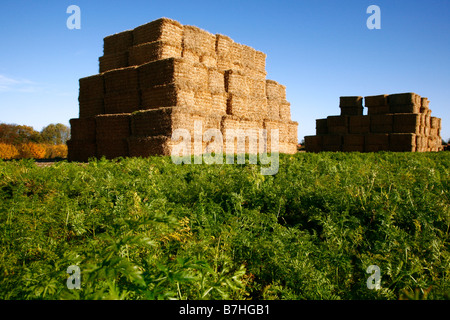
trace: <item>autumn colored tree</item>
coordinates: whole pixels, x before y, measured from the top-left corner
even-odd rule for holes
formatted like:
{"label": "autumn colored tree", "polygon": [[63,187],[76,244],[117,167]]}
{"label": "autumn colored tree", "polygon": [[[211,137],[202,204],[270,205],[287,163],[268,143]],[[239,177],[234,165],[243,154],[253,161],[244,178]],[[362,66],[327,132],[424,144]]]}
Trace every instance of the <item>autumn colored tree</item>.
{"label": "autumn colored tree", "polygon": [[19,152],[17,148],[13,145],[10,144],[0,143],[0,159],[14,159],[18,157],[19,156]]}
{"label": "autumn colored tree", "polygon": [[19,150],[19,157],[22,158],[28,158],[41,159],[45,158],[46,152],[46,146],[42,144],[33,143],[31,142],[27,142],[29,143],[22,144],[20,145]]}
{"label": "autumn colored tree", "polygon": [[6,124],[2,123],[0,126],[0,142],[14,145],[18,145],[24,143],[32,142],[34,143],[38,143],[42,142],[41,134],[37,131],[34,130],[31,126],[11,124]]}

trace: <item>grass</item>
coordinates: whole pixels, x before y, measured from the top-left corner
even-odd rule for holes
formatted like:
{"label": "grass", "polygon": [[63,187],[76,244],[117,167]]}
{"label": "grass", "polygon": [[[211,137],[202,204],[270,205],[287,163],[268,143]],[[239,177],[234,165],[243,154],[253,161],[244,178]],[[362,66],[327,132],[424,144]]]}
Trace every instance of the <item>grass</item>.
{"label": "grass", "polygon": [[[450,263],[449,240],[450,218],[450,153],[333,153],[281,155],[279,171],[274,177],[261,175],[259,165],[174,165],[170,157],[132,158],[114,161],[100,160],[84,164],[62,162],[41,169],[31,160],[0,162],[0,299],[412,299],[417,298],[450,299]],[[366,269],[372,264],[380,267],[381,286],[379,290],[368,290]],[[81,290],[67,288],[67,267],[78,264],[81,271]]]}

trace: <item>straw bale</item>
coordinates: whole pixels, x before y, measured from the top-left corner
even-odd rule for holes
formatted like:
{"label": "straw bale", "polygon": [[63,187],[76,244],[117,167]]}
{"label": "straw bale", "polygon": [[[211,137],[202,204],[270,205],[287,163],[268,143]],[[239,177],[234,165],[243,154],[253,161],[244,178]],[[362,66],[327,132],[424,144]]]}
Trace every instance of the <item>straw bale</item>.
{"label": "straw bale", "polygon": [[348,134],[343,136],[343,145],[346,146],[360,146],[364,147],[365,141],[365,135],[363,134]]}
{"label": "straw bale", "polygon": [[363,97],[359,96],[342,96],[344,97],[340,97],[340,107],[362,107],[363,99]]}
{"label": "straw bale", "polygon": [[360,115],[358,116],[350,116],[349,119],[349,133],[355,134],[358,133],[369,133],[370,131],[370,116]]}
{"label": "straw bale", "polygon": [[263,98],[255,98],[249,97],[245,95],[235,94],[229,94],[227,104],[227,113],[247,119],[256,119],[260,120],[267,117],[267,110],[268,106],[267,99]]}
{"label": "straw bale", "polygon": [[182,47],[176,45],[178,44],[168,41],[163,41],[155,41],[134,46],[129,49],[128,60],[128,64],[131,66],[135,66],[144,64],[150,62],[173,57],[182,57]]}
{"label": "straw bale", "polygon": [[209,113],[217,114],[219,115],[223,115],[227,113],[227,109],[228,95],[225,93],[213,93],[211,96],[211,107],[209,111]]}
{"label": "straw bale", "polygon": [[420,108],[421,104],[421,99],[420,95],[413,93],[402,93],[398,94],[392,94],[388,96],[388,103],[391,107],[396,106],[412,106],[412,105],[417,107]]}
{"label": "straw bale", "polygon": [[96,127],[96,137],[97,143],[100,141],[121,139],[129,137],[131,133],[130,123],[131,119],[131,114],[106,114],[95,117]]}
{"label": "straw bale", "polygon": [[97,139],[97,158],[105,157],[107,159],[112,159],[120,157],[125,157],[129,156],[128,144],[127,139],[128,137],[124,138],[112,139]]}
{"label": "straw bale", "polygon": [[389,135],[390,144],[389,148],[391,151],[402,152],[412,152],[416,151],[416,135],[412,133],[393,133]]}
{"label": "straw bale", "polygon": [[421,108],[423,108],[428,109],[429,107],[429,102],[428,98],[424,97],[422,97],[421,100]]}
{"label": "straw bale", "polygon": [[317,153],[322,151],[323,147],[323,137],[321,136],[316,135],[314,136],[305,136],[304,138],[305,144],[305,148],[307,152],[313,152]]}
{"label": "straw bale", "polygon": [[408,105],[390,105],[389,110],[390,113],[398,114],[407,113],[412,113],[416,114],[420,113],[420,105],[416,104],[410,104]]}
{"label": "straw bale", "polygon": [[103,73],[107,71],[116,69],[128,67],[128,51],[124,52],[114,54],[110,54],[99,57],[99,73]]}
{"label": "straw bale", "polygon": [[428,147],[428,137],[427,137],[423,135],[417,135],[416,138],[416,151],[419,152],[426,152]]}
{"label": "straw bale", "polygon": [[147,110],[140,111],[136,112],[131,115],[131,135],[137,137],[155,136],[160,135],[170,136],[172,133],[172,118],[173,107],[168,107],[166,108],[162,108]]}
{"label": "straw bale", "polygon": [[208,90],[213,94],[221,94],[226,92],[225,89],[225,72],[222,72],[215,68],[210,68],[206,69],[208,70]]}
{"label": "straw bale", "polygon": [[363,114],[363,107],[353,107],[355,106],[349,107],[342,107],[341,105],[340,110],[341,108],[341,113],[339,113],[343,116],[362,116]]}
{"label": "straw bale", "polygon": [[195,104],[195,91],[187,89],[182,88],[177,84],[173,83],[169,84],[143,89],[141,91],[141,105],[142,109],[148,109],[160,107],[181,106],[185,105],[194,106]]}
{"label": "straw bale", "polygon": [[156,20],[138,27],[133,30],[133,44],[136,45],[162,40],[163,41],[171,41],[172,43],[176,43],[178,47],[182,47],[183,31],[183,26],[179,22],[166,18],[162,18],[157,20]]}
{"label": "straw bale", "polygon": [[364,148],[364,152],[373,152],[388,151],[389,149],[389,145],[365,145]]}
{"label": "straw bale", "polygon": [[105,94],[104,104],[105,114],[131,113],[140,109],[141,103],[140,93],[139,90],[132,90],[125,92],[113,92]]}
{"label": "straw bale", "polygon": [[288,132],[286,141],[290,143],[292,143],[296,145],[298,144],[298,122],[294,121],[288,121],[287,124],[288,128]]}
{"label": "straw bale", "polygon": [[289,121],[291,120],[290,103],[284,100],[280,105],[279,109],[280,117],[281,120]]}
{"label": "straw bale", "polygon": [[96,136],[96,123],[94,117],[90,117],[88,118],[74,118],[69,120],[70,125],[71,129],[71,140],[76,141],[95,142]]}
{"label": "straw bale", "polygon": [[366,134],[365,137],[365,145],[376,145],[385,147],[382,149],[387,150],[389,147],[389,134],[377,134],[371,133],[373,134]]}
{"label": "straw bale", "polygon": [[[323,135],[323,144],[324,148],[327,146],[341,146],[343,141],[343,135],[335,134],[330,134],[328,135]],[[329,151],[335,151],[333,150],[326,150]]]}
{"label": "straw bale", "polygon": [[183,26],[183,45],[182,43],[183,51],[183,56],[185,56],[185,52],[189,52],[199,57],[207,56],[212,57],[216,57],[216,36],[206,31],[194,26],[187,26]]}
{"label": "straw bale", "polygon": [[109,71],[104,73],[105,95],[112,93],[125,92],[136,90],[139,88],[138,76],[138,72],[136,67],[126,67],[128,68],[123,68]]}
{"label": "straw bale", "polygon": [[263,80],[246,76],[245,74],[237,70],[227,70],[224,75],[225,83],[225,90],[230,93],[235,94],[240,94],[255,97],[261,98],[266,97],[266,84],[265,80]]}
{"label": "straw bale", "polygon": [[175,84],[181,90],[208,90],[209,78],[209,71],[205,66],[199,63],[192,63],[182,58],[171,58],[152,62],[137,67],[140,87],[142,89],[169,84]]}
{"label": "straw bale", "polygon": [[232,60],[231,55],[231,49],[234,42],[232,39],[227,36],[221,34],[217,34],[215,35],[216,39],[215,48],[218,61],[230,61]]}
{"label": "straw bale", "polygon": [[267,117],[272,120],[279,120],[280,118],[280,100],[267,99]]}
{"label": "straw bale", "polygon": [[136,137],[132,136],[127,139],[128,144],[129,154],[132,157],[145,157],[159,155],[164,155],[166,156],[171,155],[172,146],[171,138],[170,136],[158,135],[159,136],[140,137]]}
{"label": "straw bale", "polygon": [[377,115],[371,115],[370,118],[370,132],[375,133],[391,133],[393,129],[393,115],[391,114],[379,114]]}
{"label": "straw bale", "polygon": [[342,147],[342,151],[345,152],[361,152],[359,153],[365,152],[365,148],[364,144],[360,145],[348,145],[344,144]]}
{"label": "straw bale", "polygon": [[344,134],[348,133],[348,125],[349,123],[348,116],[328,116],[327,118],[327,122],[328,132],[331,134]]}
{"label": "straw bale", "polygon": [[268,99],[277,100],[279,99],[284,100],[286,99],[286,87],[273,80],[266,80],[266,91],[267,97]]}
{"label": "straw bale", "polygon": [[374,106],[368,107],[368,115],[382,115],[389,114],[390,112],[390,107],[387,105],[383,105],[385,106]]}
{"label": "straw bale", "polygon": [[133,44],[133,30],[128,30],[116,34],[110,35],[104,38],[104,55],[115,54],[123,52],[128,50]]}
{"label": "straw bale", "polygon": [[365,107],[369,108],[374,107],[388,106],[388,95],[384,94],[382,95],[368,96],[364,97],[364,101]]}
{"label": "straw bale", "polygon": [[93,98],[102,98],[104,95],[104,79],[102,74],[99,74],[87,77],[79,79],[79,100],[89,100]]}
{"label": "straw bale", "polygon": [[74,140],[72,139],[67,141],[68,151],[68,161],[87,162],[91,158],[96,157],[96,144],[95,142],[80,140]]}
{"label": "straw bale", "polygon": [[96,98],[80,100],[79,103],[79,117],[82,118],[90,117],[98,115],[105,113],[104,103],[104,99],[105,98],[101,97],[100,98]]}
{"label": "straw bale", "polygon": [[439,128],[441,123],[441,119],[436,117],[430,117],[430,126],[431,128],[435,128],[435,129]]}
{"label": "straw bale", "polygon": [[419,114],[407,113],[403,114],[394,114],[393,117],[393,133],[419,133],[420,131],[420,127],[421,119]]}
{"label": "straw bale", "polygon": [[316,133],[317,135],[328,134],[328,128],[327,124],[328,120],[326,118],[324,119],[316,119]]}

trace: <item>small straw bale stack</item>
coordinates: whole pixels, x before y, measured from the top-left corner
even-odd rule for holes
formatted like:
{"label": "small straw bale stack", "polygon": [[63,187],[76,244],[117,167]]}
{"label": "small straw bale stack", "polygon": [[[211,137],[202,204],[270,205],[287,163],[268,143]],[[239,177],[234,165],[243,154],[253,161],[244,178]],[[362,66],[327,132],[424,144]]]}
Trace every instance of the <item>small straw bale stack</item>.
{"label": "small straw bale stack", "polygon": [[104,80],[102,74],[92,76],[79,79],[79,117],[83,118],[95,116],[104,113]]}
{"label": "small straw bale stack", "polygon": [[[415,152],[438,151],[442,150],[442,144],[440,135],[441,125],[441,119],[432,117],[428,99],[413,93],[402,93],[398,94],[369,96],[364,98],[365,105],[368,109],[368,115],[354,115],[360,112],[361,105],[361,97],[340,97],[341,116],[330,116],[326,119],[316,119],[316,136],[305,137],[306,150],[310,152],[329,151],[340,150],[335,146],[340,138],[342,142],[341,151],[373,152],[382,151],[407,152]],[[336,138],[329,137],[336,136]]]}
{"label": "small straw bale stack", "polygon": [[123,156],[124,157],[129,155],[127,140],[131,133],[130,126],[130,122],[131,114],[106,114],[95,117],[96,125],[96,129],[97,157],[106,157],[107,159],[111,159]]}

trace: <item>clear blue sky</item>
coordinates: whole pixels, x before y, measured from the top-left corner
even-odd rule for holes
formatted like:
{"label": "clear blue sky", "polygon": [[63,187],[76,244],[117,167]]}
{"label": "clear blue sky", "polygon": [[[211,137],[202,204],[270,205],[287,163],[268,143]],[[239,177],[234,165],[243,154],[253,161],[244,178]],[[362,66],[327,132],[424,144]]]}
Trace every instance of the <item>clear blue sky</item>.
{"label": "clear blue sky", "polygon": [[[251,46],[266,53],[267,78],[275,80],[287,86],[287,97],[291,104],[292,119],[299,122],[299,141],[305,136],[315,134],[315,119],[339,114],[339,97],[347,95],[371,95],[407,92],[414,92],[429,98],[433,116],[442,117],[442,136],[446,141],[450,136],[450,0],[407,1],[393,0],[294,0],[186,1],[131,1],[55,0],[51,1],[18,0],[2,2],[0,6],[0,122],[31,125],[38,130],[51,123],[68,123],[69,119],[78,117],[78,79],[98,73],[98,59],[103,53],[103,38],[108,35],[133,28],[161,17],[169,17],[183,24],[195,25],[210,32],[228,35],[237,42]],[[381,8],[381,30],[370,30],[366,27],[367,7],[374,4]],[[66,27],[67,7],[73,4],[81,8],[81,30],[70,30]]]}

